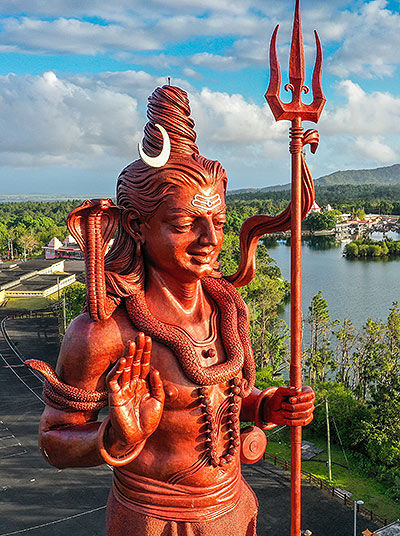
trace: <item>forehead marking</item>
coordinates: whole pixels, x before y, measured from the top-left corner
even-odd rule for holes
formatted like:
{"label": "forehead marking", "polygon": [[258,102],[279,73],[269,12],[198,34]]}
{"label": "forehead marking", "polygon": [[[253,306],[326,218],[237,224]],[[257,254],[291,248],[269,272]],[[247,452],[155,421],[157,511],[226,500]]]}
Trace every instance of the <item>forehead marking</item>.
{"label": "forehead marking", "polygon": [[222,203],[221,197],[218,193],[213,196],[204,196],[200,194],[196,194],[191,202],[192,205],[203,209],[213,209],[221,205]]}

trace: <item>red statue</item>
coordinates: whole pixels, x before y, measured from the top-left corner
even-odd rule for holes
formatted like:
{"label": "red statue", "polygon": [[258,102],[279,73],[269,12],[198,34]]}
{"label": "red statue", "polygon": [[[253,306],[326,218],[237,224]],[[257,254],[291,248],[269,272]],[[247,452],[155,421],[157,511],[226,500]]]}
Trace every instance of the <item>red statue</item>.
{"label": "red statue", "polygon": [[[317,130],[302,131],[302,119],[317,122],[325,102],[321,87],[322,53],[317,34],[317,55],[313,78],[313,103],[307,106],[300,100],[304,85],[304,61],[300,16],[300,1],[296,0],[295,15],[287,90],[293,91],[290,104],[280,101],[280,70],[277,58],[275,29],[270,51],[271,79],[266,96],[276,120],[291,120],[292,202],[277,218],[260,215],[247,219],[241,230],[241,261],[238,271],[232,276],[222,275],[217,259],[222,245],[227,177],[220,163],[200,156],[186,92],[170,85],[156,89],[150,98],[143,144],[139,146],[140,158],[121,173],[117,188],[117,206],[109,200],[89,200],[70,213],[67,224],[85,255],[87,278],[86,310],[68,327],[55,371],[41,361],[28,361],[27,365],[45,374],[44,393],[47,404],[40,425],[40,448],[46,460],[57,467],[91,466],[105,463],[114,466],[114,480],[107,508],[107,536],[152,536],[195,535],[254,536],[256,532],[257,500],[241,476],[240,463],[253,463],[261,458],[266,445],[264,430],[279,424],[292,426],[292,515],[291,536],[300,536],[300,461],[301,427],[312,421],[314,394],[310,387],[302,387],[300,354],[301,350],[301,223],[314,201],[314,185],[302,151],[307,143],[315,153],[318,143]],[[263,234],[291,228],[291,387],[267,389],[261,392],[254,387],[255,367],[248,333],[249,313],[236,288],[248,284],[254,276],[256,244]],[[97,421],[98,412],[108,404],[109,416],[102,422]],[[240,432],[240,419],[257,424]],[[116,232],[116,240],[106,256],[107,245]]]}
{"label": "red statue", "polygon": [[[241,476],[240,463],[253,463],[261,458],[266,444],[264,430],[279,424],[292,426],[292,536],[300,536],[300,461],[301,427],[312,421],[314,392],[301,384],[301,351],[300,308],[301,223],[314,201],[313,182],[301,149],[308,143],[314,153],[318,144],[318,132],[302,130],[302,119],[317,122],[325,101],[321,87],[322,56],[318,38],[316,65],[313,78],[314,102],[309,106],[300,102],[305,80],[299,0],[297,0],[287,89],[293,91],[292,103],[285,104],[280,101],[280,71],[275,48],[276,30],[271,45],[271,81],[266,96],[276,119],[291,120],[292,202],[279,217],[260,215],[247,219],[241,230],[241,262],[236,275],[222,275],[217,259],[222,245],[227,177],[220,164],[200,156],[186,92],[170,85],[156,89],[149,99],[148,118],[139,159],[122,171],[117,184],[117,206],[109,200],[86,201],[69,215],[68,226],[85,255],[87,278],[86,310],[71,323],[64,337],[56,372],[43,362],[30,360],[27,365],[45,374],[44,394],[47,405],[41,420],[39,443],[45,460],[59,468],[105,464],[114,466],[114,480],[107,508],[107,536],[190,536],[254,536],[256,532],[257,500]],[[236,288],[248,284],[254,277],[256,244],[263,234],[291,228],[292,238],[291,358],[290,387],[261,390],[255,389],[255,366],[248,334],[249,312]],[[108,405],[109,416],[102,422],[97,421],[99,410]],[[240,433],[240,419],[257,424]],[[106,255],[107,245],[116,232],[114,244]]]}
{"label": "red statue", "polygon": [[[116,468],[107,510],[107,535],[112,536],[146,535],[151,536],[195,535],[254,536],[256,532],[257,500],[241,476],[240,463],[253,463],[261,458],[266,445],[264,430],[279,424],[292,426],[292,536],[300,536],[300,461],[301,427],[312,421],[314,392],[301,384],[300,342],[301,222],[315,200],[313,182],[301,149],[308,143],[314,153],[319,142],[316,130],[302,131],[302,119],[317,122],[325,101],[321,87],[322,56],[318,36],[316,65],[313,78],[314,103],[306,105],[301,102],[304,80],[304,61],[300,17],[300,2],[296,0],[288,89],[293,92],[292,103],[285,104],[279,99],[280,73],[275,47],[277,29],[271,42],[271,81],[266,96],[276,119],[291,120],[292,202],[277,218],[260,215],[248,219],[241,228],[241,262],[236,275],[224,276],[219,269],[218,257],[222,245],[227,177],[220,164],[200,156],[186,92],[170,85],[156,89],[150,98],[143,146],[139,146],[140,159],[126,168],[118,179],[116,206],[109,200],[89,200],[70,213],[67,224],[85,254],[87,275],[86,311],[71,323],[63,341],[56,372],[43,362],[30,360],[27,365],[45,374],[44,393],[47,404],[40,425],[40,448],[46,460],[57,467],[92,466],[106,462]],[[255,367],[248,332],[249,312],[236,288],[250,283],[255,273],[255,253],[258,240],[263,234],[290,228],[292,233],[291,366],[289,387],[260,391],[254,387]],[[109,416],[102,422],[96,421],[99,411],[108,404]],[[240,419],[256,423],[240,434]],[[107,256],[106,247],[116,231],[116,239]]]}
{"label": "red statue", "polygon": [[[46,376],[44,391],[47,404],[40,425],[40,448],[46,460],[57,467],[92,466],[106,462],[116,468],[107,510],[107,532],[108,536],[193,534],[199,535],[252,536],[256,534],[257,499],[241,476],[240,461],[251,463],[260,459],[265,448],[265,434],[255,426],[243,433],[241,447],[240,420],[253,421],[261,428],[279,424],[303,426],[312,420],[314,394],[311,389],[274,388],[261,392],[254,387],[255,367],[248,332],[249,312],[235,287],[248,283],[255,273],[255,245],[262,234],[290,226],[290,207],[278,217],[256,216],[245,223],[241,234],[242,260],[238,273],[225,279],[219,270],[218,256],[222,245],[227,177],[221,165],[199,155],[186,92],[168,85],[157,89],[149,99],[148,117],[140,159],[130,165],[119,175],[116,206],[110,200],[89,200],[69,214],[68,225],[85,254],[87,273],[87,310],[71,323],[63,341],[56,372],[40,361],[27,362]],[[303,215],[313,203],[312,180],[304,163],[303,183],[304,187]],[[102,423],[96,419],[100,409],[108,404],[109,415]],[[117,228],[117,236],[111,249],[104,259],[106,247]],[[315,141],[311,135],[304,143]]]}

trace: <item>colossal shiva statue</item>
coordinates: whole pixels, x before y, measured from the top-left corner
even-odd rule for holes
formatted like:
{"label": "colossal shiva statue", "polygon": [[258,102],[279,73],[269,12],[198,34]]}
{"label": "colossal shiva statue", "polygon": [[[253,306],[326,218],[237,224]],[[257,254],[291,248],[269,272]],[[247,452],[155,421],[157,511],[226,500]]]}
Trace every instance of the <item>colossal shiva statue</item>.
{"label": "colossal shiva statue", "polygon": [[[299,394],[288,388],[271,389],[261,392],[255,388],[255,366],[248,333],[249,313],[236,288],[251,279],[254,268],[251,257],[255,248],[251,234],[258,221],[246,230],[250,247],[243,247],[241,268],[235,276],[224,277],[219,269],[218,258],[223,240],[227,178],[220,163],[200,156],[186,92],[172,86],[163,86],[150,95],[141,158],[124,169],[117,182],[117,206],[106,200],[92,200],[75,209],[69,217],[69,226],[85,254],[87,270],[87,299],[85,311],[71,323],[64,337],[56,372],[40,361],[27,362],[46,376],[44,391],[47,404],[40,423],[40,448],[47,462],[59,468],[108,464],[114,466],[114,479],[107,509],[107,536],[172,536],[197,535],[252,536],[256,534],[257,499],[241,475],[240,460],[247,462],[261,458],[265,444],[265,433],[254,427],[240,437],[240,420],[255,422],[260,428],[270,424],[307,425],[312,419],[314,393],[306,386]],[[109,414],[103,422],[97,421],[99,410],[107,405]],[[117,227],[114,243],[104,259],[106,246]],[[280,223],[271,218],[270,227]]]}

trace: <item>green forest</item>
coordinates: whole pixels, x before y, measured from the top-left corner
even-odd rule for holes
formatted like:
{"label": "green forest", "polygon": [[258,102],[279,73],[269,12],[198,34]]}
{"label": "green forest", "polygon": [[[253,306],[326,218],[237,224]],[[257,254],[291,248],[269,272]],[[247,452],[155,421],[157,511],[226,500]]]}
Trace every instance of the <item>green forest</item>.
{"label": "green forest", "polygon": [[[335,209],[339,210],[343,213],[352,213],[359,209],[364,209],[366,213],[387,214],[400,214],[400,184],[389,185],[365,184],[354,185],[350,184],[343,184],[339,186],[332,185],[320,187],[316,186],[316,200],[320,207],[324,207],[329,204]],[[290,190],[276,191],[267,191],[257,190],[253,191],[236,193],[234,192],[228,193],[228,203],[234,205],[264,203],[270,203],[285,207],[290,198]]]}
{"label": "green forest", "polygon": [[[42,249],[54,236],[63,241],[68,233],[66,225],[66,217],[71,210],[82,202],[82,200],[38,202],[32,201],[0,203],[0,258],[23,258],[42,251]],[[335,221],[334,214],[343,213],[355,214],[358,212],[388,214],[400,214],[400,185],[381,186],[375,184],[349,185],[316,187],[316,199],[321,208],[329,204],[336,210],[332,214],[310,215],[305,224],[305,228],[316,230],[333,228]],[[262,213],[275,216],[285,209],[290,199],[290,191],[267,191],[257,190],[248,192],[228,192],[227,198],[228,212],[227,232],[238,233],[243,220],[253,215]]]}
{"label": "green forest", "polygon": [[73,208],[80,204],[80,200],[65,201],[39,202],[32,201],[5,203],[0,203],[0,258],[24,258],[33,254],[42,252],[42,248],[55,236],[63,241],[68,233],[66,222],[67,215]]}

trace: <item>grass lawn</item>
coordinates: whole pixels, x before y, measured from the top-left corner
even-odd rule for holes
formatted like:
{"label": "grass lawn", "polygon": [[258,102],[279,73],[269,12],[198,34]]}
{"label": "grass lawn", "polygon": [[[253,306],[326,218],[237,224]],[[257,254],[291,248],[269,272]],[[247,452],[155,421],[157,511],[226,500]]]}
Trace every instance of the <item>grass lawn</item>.
{"label": "grass lawn", "polygon": [[41,297],[12,298],[9,298],[4,307],[4,309],[20,309],[33,310],[45,308],[53,304],[58,298],[58,294],[57,292],[45,298]]}
{"label": "grass lawn", "polygon": [[[373,478],[363,475],[352,462],[351,455],[346,452],[349,463],[350,470],[332,463],[332,480],[331,485],[348,491],[352,493],[352,500],[363,500],[366,507],[387,518],[390,522],[397,520],[400,516],[400,505],[385,495],[385,487],[381,484],[376,482]],[[267,451],[269,454],[276,455],[286,460],[290,460],[290,442],[287,437],[280,438],[280,444],[273,436],[268,440]],[[302,461],[302,468],[329,483],[328,472],[328,468],[325,463],[309,460],[311,461]],[[345,457],[339,446],[331,444],[331,453],[332,461],[340,464],[346,466],[347,464]],[[324,451],[314,458],[327,461],[327,448],[326,443],[322,440],[311,439],[311,441]]]}

